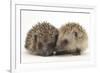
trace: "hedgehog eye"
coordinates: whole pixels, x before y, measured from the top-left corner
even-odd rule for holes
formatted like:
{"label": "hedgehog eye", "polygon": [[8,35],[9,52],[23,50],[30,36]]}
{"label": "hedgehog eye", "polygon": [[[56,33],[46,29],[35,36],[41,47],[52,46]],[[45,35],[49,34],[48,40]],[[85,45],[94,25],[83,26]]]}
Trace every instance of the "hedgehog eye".
{"label": "hedgehog eye", "polygon": [[74,32],[75,37],[79,36],[78,35],[78,33],[76,32]]}

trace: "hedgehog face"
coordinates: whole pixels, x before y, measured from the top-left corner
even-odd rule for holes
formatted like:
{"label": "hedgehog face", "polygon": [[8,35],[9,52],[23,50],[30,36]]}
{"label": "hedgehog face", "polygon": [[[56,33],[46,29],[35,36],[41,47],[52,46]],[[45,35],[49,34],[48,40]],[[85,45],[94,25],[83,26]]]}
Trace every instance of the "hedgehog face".
{"label": "hedgehog face", "polygon": [[[50,35],[52,36],[48,35],[44,36],[46,35],[37,35],[36,40],[37,41],[36,44],[36,51],[38,55],[47,56],[53,55],[53,52],[56,45],[57,35]],[[46,34],[46,33],[45,32],[45,34]]]}
{"label": "hedgehog face", "polygon": [[[59,51],[63,51],[67,49],[65,48],[71,49],[72,47],[72,50],[75,46],[74,45],[76,41],[75,38],[76,40],[77,32],[66,32],[65,34],[61,33],[59,35],[57,43],[57,50]],[[74,47],[73,48],[73,46],[74,46]]]}
{"label": "hedgehog face", "polygon": [[38,23],[34,26],[33,27],[28,33],[26,40],[25,47],[34,54],[44,56],[48,56],[53,54],[56,44],[58,34],[58,30],[53,26],[49,23],[47,22],[41,22],[43,23]]}
{"label": "hedgehog face", "polygon": [[56,51],[60,51],[58,52],[63,51],[68,51],[71,52],[69,51],[73,52],[77,49],[84,50],[87,46],[87,36],[85,32],[82,28],[82,27],[76,24],[72,24],[68,25],[68,23],[66,26],[62,27],[59,31],[59,35],[57,43]]}

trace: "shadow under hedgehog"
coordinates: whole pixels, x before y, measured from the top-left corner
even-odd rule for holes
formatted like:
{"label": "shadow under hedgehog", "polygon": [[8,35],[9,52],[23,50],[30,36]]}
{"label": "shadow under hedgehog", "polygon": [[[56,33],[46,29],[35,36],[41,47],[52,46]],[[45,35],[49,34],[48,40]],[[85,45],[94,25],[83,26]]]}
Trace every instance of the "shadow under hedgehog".
{"label": "shadow under hedgehog", "polygon": [[32,54],[43,56],[48,56],[53,55],[53,52],[55,48],[58,35],[58,31],[54,26],[47,22],[42,22],[40,23],[41,22],[38,23],[34,26],[33,26],[32,30],[31,28],[27,34],[26,40],[25,43],[25,48]]}

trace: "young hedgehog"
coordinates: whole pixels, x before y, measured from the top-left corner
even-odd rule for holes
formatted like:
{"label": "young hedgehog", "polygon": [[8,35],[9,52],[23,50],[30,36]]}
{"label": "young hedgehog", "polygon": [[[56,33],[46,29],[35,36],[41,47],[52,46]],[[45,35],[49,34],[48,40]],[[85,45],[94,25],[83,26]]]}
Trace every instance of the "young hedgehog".
{"label": "young hedgehog", "polygon": [[63,26],[59,29],[59,34],[57,44],[56,50],[56,54],[65,54],[80,55],[84,50],[85,52],[85,50],[88,46],[88,37],[86,31],[81,27],[83,26],[81,26],[77,23],[71,22],[73,23],[68,23]]}
{"label": "young hedgehog", "polygon": [[55,48],[58,35],[58,30],[53,26],[49,23],[47,22],[41,22],[43,23],[39,23],[36,25],[28,32],[25,43],[25,48],[30,52],[33,54],[44,56],[48,56],[53,55],[53,52]]}

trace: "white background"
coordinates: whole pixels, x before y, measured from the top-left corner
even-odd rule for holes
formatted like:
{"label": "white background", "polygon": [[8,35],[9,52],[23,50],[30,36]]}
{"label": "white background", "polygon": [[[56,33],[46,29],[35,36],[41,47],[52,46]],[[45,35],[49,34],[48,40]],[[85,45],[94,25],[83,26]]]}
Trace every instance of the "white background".
{"label": "white background", "polygon": [[[0,55],[0,73],[7,73],[7,71],[9,70],[10,64],[9,64],[10,62],[10,58],[9,60],[10,56],[10,47],[9,49],[10,45],[10,41],[9,37],[10,39],[10,33],[9,35],[10,31],[9,32],[10,28],[10,14],[9,16],[10,12],[10,6],[9,8],[10,4],[9,6],[10,3],[9,2],[11,1],[7,0],[1,0],[0,3],[0,26],[1,24],[0,31],[1,34],[0,39],[0,45],[1,43],[0,48],[1,46],[0,50],[1,48]],[[39,72],[39,71],[37,72],[37,71],[33,73],[51,73],[51,72],[53,73],[57,72],[58,73],[67,73],[65,72],[72,73],[77,73],[75,72],[80,73],[80,72],[82,73],[86,72],[87,73],[91,72],[92,73],[99,73],[100,69],[99,71],[100,67],[100,55],[99,51],[100,53],[100,46],[99,48],[100,41],[99,43],[100,37],[100,31],[99,33],[100,29],[100,6],[99,2],[100,4],[99,0],[65,0],[67,1],[63,0],[59,0],[59,1],[57,0],[57,2],[61,3],[65,2],[63,3],[74,4],[82,4],[95,5],[96,7],[97,15],[96,13],[97,17],[96,20],[97,22],[95,26],[97,27],[96,30],[97,35],[96,38],[97,40],[96,45],[97,43],[96,47],[96,51],[97,51],[96,55],[97,59],[97,63],[95,67],[85,68],[76,68],[72,69],[74,68],[69,68],[65,70],[53,70],[49,71],[47,70]],[[43,2],[47,2],[47,1],[49,2],[48,0],[43,0]],[[51,0],[50,1],[51,2],[54,1],[55,3],[55,0]],[[37,2],[40,0],[36,0]]]}
{"label": "white background", "polygon": [[[90,17],[91,19],[91,14],[79,13],[69,13],[65,12],[67,13],[55,12],[45,12],[41,11],[43,12],[39,11],[22,11],[21,16],[22,16],[21,23],[22,21],[21,27],[21,31],[22,35],[21,39],[22,43],[21,44],[22,48],[21,46],[22,52],[22,58],[21,56],[22,63],[25,63],[23,64],[27,63],[31,64],[32,63],[47,62],[60,62],[64,61],[67,62],[71,61],[69,62],[74,61],[82,61],[80,60],[84,61],[84,60],[88,61],[90,57],[91,54],[89,53],[95,50],[92,50],[92,48],[95,49],[92,47],[93,48],[89,47],[94,45],[91,44],[91,40],[90,37],[92,37],[90,33],[90,32],[94,30],[90,30],[91,25],[90,21],[91,23]],[[58,28],[65,24],[66,23],[71,22],[75,22],[80,24],[86,31],[88,35],[89,40],[89,44],[88,49],[87,47],[88,52],[83,54],[80,56],[66,56],[68,55],[62,56],[57,56],[47,57],[43,57],[32,55],[30,55],[27,51],[24,46],[25,44],[26,35],[27,33],[32,27],[33,26],[37,23],[40,22],[42,22],[45,21],[49,22],[54,26],[57,28]],[[75,12],[74,10],[73,12]]]}

